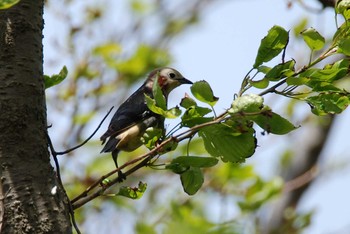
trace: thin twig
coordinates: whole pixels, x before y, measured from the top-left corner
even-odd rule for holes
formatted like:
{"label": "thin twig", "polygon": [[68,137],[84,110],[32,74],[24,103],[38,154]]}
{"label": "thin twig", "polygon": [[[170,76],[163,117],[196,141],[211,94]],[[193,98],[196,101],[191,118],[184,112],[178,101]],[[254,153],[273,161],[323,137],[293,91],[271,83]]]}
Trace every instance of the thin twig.
{"label": "thin twig", "polygon": [[56,152],[57,155],[62,155],[67,154],[72,151],[73,151],[78,148],[79,148],[87,143],[96,133],[102,125],[105,120],[110,113],[114,107],[112,106],[100,123],[94,132],[84,141],[80,144],[70,149],[60,152]]}

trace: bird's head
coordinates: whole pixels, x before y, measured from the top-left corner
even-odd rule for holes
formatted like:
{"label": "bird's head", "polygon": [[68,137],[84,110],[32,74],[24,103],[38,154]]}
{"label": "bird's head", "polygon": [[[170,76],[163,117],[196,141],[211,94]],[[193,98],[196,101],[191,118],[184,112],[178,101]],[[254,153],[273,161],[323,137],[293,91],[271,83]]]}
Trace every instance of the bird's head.
{"label": "bird's head", "polygon": [[158,75],[158,83],[162,90],[165,96],[168,96],[171,91],[177,87],[183,84],[193,84],[191,81],[183,77],[183,75],[178,71],[172,68],[166,67],[162,67],[164,68],[159,68],[152,71],[149,75],[147,80],[146,81],[146,85],[150,88],[152,88],[153,84],[157,77]]}

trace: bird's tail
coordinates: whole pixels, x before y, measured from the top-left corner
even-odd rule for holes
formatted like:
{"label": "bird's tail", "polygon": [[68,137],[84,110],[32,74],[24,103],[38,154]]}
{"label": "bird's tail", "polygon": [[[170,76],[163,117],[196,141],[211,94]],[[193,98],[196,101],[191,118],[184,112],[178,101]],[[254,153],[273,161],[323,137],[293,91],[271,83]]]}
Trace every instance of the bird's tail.
{"label": "bird's tail", "polygon": [[111,137],[110,137],[107,142],[104,146],[100,153],[105,153],[114,151],[119,141],[120,140],[115,139],[117,138]]}

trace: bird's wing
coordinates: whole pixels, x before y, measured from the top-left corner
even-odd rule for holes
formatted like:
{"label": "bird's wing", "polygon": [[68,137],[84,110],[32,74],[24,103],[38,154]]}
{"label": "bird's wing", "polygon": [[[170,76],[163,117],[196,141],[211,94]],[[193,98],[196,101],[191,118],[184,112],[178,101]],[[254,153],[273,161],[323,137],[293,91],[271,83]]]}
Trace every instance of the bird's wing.
{"label": "bird's wing", "polygon": [[103,144],[108,137],[115,136],[138,123],[145,118],[149,116],[155,114],[149,110],[145,101],[144,92],[143,87],[142,87],[129,97],[118,109],[114,115],[107,130],[100,138]]}

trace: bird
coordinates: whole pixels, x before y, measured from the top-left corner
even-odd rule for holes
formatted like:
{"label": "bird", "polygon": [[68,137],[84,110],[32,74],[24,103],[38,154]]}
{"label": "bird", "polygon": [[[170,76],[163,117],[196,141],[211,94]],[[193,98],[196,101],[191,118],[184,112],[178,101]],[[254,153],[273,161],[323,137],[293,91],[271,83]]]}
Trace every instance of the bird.
{"label": "bird", "polygon": [[[145,94],[154,99],[152,88],[154,82],[158,76],[158,83],[166,100],[168,99],[169,93],[177,87],[183,84],[193,84],[190,80],[186,79],[180,72],[173,68],[167,67],[162,67],[151,71],[143,84],[125,101],[119,107],[112,118],[106,131],[100,138],[102,145],[105,144],[100,153],[107,153],[111,152],[116,168],[118,168],[117,158],[120,151],[131,152],[143,145],[141,139],[148,128],[153,127],[162,129],[164,132],[164,117],[151,111],[147,106]],[[122,172],[118,171],[119,177],[123,176]]]}

